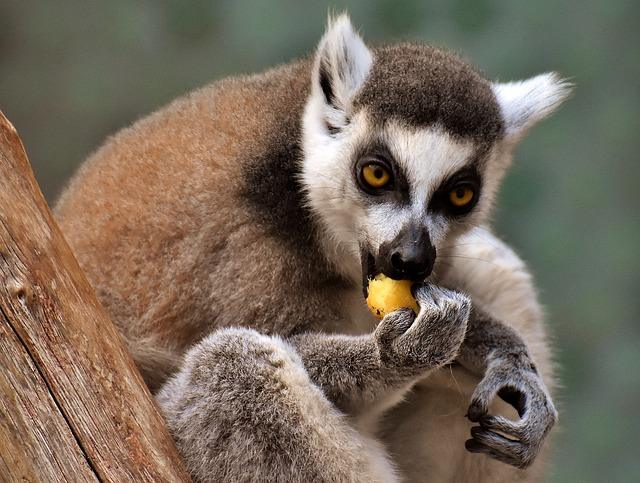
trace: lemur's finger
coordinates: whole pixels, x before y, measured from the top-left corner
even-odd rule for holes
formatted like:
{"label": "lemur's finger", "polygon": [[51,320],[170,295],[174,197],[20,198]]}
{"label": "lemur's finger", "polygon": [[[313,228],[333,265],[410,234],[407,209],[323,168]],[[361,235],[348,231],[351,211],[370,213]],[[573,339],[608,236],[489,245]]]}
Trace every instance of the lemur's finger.
{"label": "lemur's finger", "polygon": [[517,452],[521,444],[519,441],[510,439],[502,435],[492,431],[483,429],[481,426],[473,426],[470,431],[472,438],[479,442],[504,452],[511,454]]}
{"label": "lemur's finger", "polygon": [[526,434],[525,427],[520,422],[516,422],[502,416],[484,415],[479,418],[479,423],[482,428],[488,430],[499,431],[506,434],[520,439],[524,438]]}
{"label": "lemur's finger", "polygon": [[415,315],[412,309],[402,308],[385,316],[377,327],[375,332],[377,339],[384,343],[389,342],[397,338],[406,332],[412,325],[415,319]]}
{"label": "lemur's finger", "polygon": [[522,468],[527,466],[532,459],[530,456],[529,446],[519,441],[515,441],[494,432],[485,430],[477,426],[470,429],[473,440],[482,445],[493,450],[492,456],[500,455],[509,460],[509,463]]}
{"label": "lemur's finger", "polygon": [[418,338],[429,340],[443,348],[449,346],[450,350],[445,353],[434,362],[435,365],[447,362],[454,358],[463,340],[470,311],[470,301],[464,294],[432,285],[423,285],[416,291],[416,298],[420,306],[420,311],[418,315],[418,322],[410,329]]}
{"label": "lemur's finger", "polygon": [[426,283],[422,284],[415,284],[411,291],[421,307],[426,306],[432,306],[441,310],[447,308],[456,308],[465,307],[470,304],[469,298],[462,293],[431,284]]}
{"label": "lemur's finger", "polygon": [[466,417],[473,422],[478,422],[483,415],[487,414],[488,410],[488,403],[483,399],[477,398],[473,398],[472,402],[467,411]]}
{"label": "lemur's finger", "polygon": [[501,381],[503,380],[503,376],[498,373],[490,372],[478,385],[473,393],[471,403],[467,412],[468,419],[473,422],[478,422],[480,417],[488,413],[489,405],[499,390],[502,386]]}
{"label": "lemur's finger", "polygon": [[486,445],[479,442],[474,439],[470,439],[465,442],[465,447],[469,452],[473,453],[477,453],[486,454],[492,457],[497,460],[515,467],[521,467],[522,463],[520,459],[516,457],[511,455],[505,454],[491,447]]}
{"label": "lemur's finger", "polygon": [[436,286],[431,284],[425,283],[418,283],[413,285],[412,290],[412,294],[417,301],[419,306],[421,309],[430,306],[436,306],[435,296],[435,292]]}

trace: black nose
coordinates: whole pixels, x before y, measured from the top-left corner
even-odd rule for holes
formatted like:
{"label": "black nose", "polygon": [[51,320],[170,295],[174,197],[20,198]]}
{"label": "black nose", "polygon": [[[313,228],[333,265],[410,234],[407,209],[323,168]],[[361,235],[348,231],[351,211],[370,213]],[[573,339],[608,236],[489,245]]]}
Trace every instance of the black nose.
{"label": "black nose", "polygon": [[427,274],[431,266],[431,258],[428,252],[420,247],[402,247],[391,255],[391,264],[395,270],[413,277],[418,277]]}
{"label": "black nose", "polygon": [[431,242],[426,228],[410,226],[400,232],[398,236],[391,242],[382,246],[380,252],[380,260],[384,273],[388,276],[395,279],[406,279],[418,281],[423,280],[431,274],[436,256],[436,251]]}

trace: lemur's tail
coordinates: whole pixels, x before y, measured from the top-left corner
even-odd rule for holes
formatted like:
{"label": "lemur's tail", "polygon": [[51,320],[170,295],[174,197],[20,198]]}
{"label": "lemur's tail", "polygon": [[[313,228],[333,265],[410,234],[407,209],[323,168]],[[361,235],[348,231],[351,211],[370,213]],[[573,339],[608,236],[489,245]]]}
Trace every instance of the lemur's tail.
{"label": "lemur's tail", "polygon": [[175,353],[169,350],[152,338],[146,337],[137,338],[130,336],[124,336],[127,347],[151,392],[155,394],[169,377],[178,368],[180,359]]}

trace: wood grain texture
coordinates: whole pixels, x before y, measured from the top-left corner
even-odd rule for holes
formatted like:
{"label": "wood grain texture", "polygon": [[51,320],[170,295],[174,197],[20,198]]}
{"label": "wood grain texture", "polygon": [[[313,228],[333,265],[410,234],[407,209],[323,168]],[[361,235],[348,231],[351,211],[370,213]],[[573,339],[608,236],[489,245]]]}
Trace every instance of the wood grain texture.
{"label": "wood grain texture", "polygon": [[190,481],[155,404],[113,324],[97,299],[55,222],[34,178],[21,142],[14,128],[0,112],[0,479],[38,481]]}
{"label": "wood grain texture", "polygon": [[[0,482],[11,479],[23,481],[45,481],[53,475],[64,475],[73,467],[76,481],[98,481],[88,463],[83,452],[48,389],[47,385],[24,347],[4,316],[0,313],[0,399]],[[46,445],[41,441],[46,436]]]}

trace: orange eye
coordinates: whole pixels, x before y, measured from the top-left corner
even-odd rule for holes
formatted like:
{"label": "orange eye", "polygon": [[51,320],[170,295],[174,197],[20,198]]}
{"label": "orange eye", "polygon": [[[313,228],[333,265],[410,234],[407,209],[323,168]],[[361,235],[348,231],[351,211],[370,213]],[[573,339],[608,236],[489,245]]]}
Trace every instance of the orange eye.
{"label": "orange eye", "polygon": [[369,163],[362,168],[362,178],[366,184],[370,187],[375,189],[379,189],[385,186],[390,180],[391,176],[388,170],[383,166],[379,164],[375,163]]}
{"label": "orange eye", "polygon": [[458,207],[463,207],[470,203],[474,196],[474,190],[467,186],[460,186],[455,188],[449,192],[449,200],[453,206]]}

